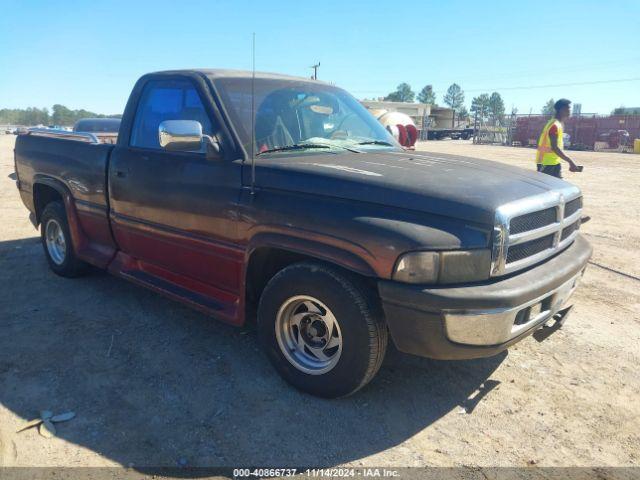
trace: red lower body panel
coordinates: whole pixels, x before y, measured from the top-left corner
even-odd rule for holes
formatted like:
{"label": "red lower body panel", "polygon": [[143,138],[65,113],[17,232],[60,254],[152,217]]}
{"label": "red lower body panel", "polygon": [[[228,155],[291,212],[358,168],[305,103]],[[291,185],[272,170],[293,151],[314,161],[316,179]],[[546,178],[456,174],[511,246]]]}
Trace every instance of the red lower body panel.
{"label": "red lower body panel", "polygon": [[69,227],[76,255],[81,259],[99,268],[107,269],[111,273],[180,301],[230,324],[241,325],[244,321],[244,303],[242,275],[244,260],[244,251],[225,244],[163,230],[147,225],[119,219],[111,222],[101,206],[76,201],[66,196],[65,204],[68,215]]}
{"label": "red lower body panel", "polygon": [[68,195],[64,200],[68,218],[70,232],[77,256],[81,259],[99,268],[106,268],[116,253],[116,246],[110,231],[108,217],[103,207],[72,201]]}
{"label": "red lower body panel", "polygon": [[183,276],[157,266],[136,259],[122,252],[118,253],[108,268],[109,272],[189,305],[222,321],[235,325],[241,325],[245,318],[242,313],[240,296],[229,293],[197,280]]}
{"label": "red lower body panel", "polygon": [[128,279],[179,300],[212,315],[228,323],[239,325],[244,322],[242,269],[244,264],[244,251],[231,245],[146,224],[118,216],[112,219],[112,228],[120,249],[114,260],[109,266],[110,272]]}

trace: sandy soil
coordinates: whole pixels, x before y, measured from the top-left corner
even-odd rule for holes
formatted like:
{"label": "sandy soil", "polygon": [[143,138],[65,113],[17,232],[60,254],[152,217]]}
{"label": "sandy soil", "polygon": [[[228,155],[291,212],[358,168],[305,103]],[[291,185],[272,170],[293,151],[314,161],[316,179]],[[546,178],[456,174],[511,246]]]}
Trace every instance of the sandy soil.
{"label": "sandy soil", "polygon": [[[227,327],[186,307],[98,271],[76,281],[59,278],[47,269],[37,234],[29,222],[13,181],[13,136],[0,136],[0,449],[0,466],[199,465],[203,466],[272,465],[460,466],[617,466],[640,465],[640,373],[640,249],[640,155],[575,153],[576,161],[585,165],[585,173],[567,176],[583,189],[590,221],[583,230],[595,248],[594,261],[576,295],[577,306],[565,327],[541,343],[530,337],[505,353],[491,359],[457,362],[440,362],[404,355],[391,350],[378,376],[369,386],[351,398],[334,401],[316,399],[293,390],[278,377],[259,350],[253,330]],[[443,141],[420,144],[419,149],[488,158],[532,168],[532,150],[472,145],[466,142]],[[47,440],[34,431],[15,432],[42,409],[77,412],[77,419],[58,425],[58,437]]]}

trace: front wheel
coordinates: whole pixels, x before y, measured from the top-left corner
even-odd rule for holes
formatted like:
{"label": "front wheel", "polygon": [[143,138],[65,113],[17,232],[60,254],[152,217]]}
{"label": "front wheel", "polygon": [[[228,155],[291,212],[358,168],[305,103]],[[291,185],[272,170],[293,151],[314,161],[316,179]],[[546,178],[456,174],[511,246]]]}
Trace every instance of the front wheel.
{"label": "front wheel", "polygon": [[262,294],[258,310],[258,327],[262,345],[272,363],[285,380],[301,390],[319,396],[331,398],[349,395],[366,385],[377,372],[383,360],[387,344],[387,331],[380,305],[375,292],[354,275],[320,263],[302,262],[283,269],[272,278]]}

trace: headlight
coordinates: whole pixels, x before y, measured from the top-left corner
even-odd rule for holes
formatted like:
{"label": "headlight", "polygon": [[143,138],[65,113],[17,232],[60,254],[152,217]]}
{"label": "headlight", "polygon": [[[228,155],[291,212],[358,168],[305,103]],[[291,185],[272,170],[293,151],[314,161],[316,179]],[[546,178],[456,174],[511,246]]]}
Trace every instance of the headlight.
{"label": "headlight", "polygon": [[393,280],[409,283],[459,283],[483,280],[489,278],[491,261],[491,250],[470,250],[468,251],[421,252],[412,252],[401,256],[396,265],[393,275]]}
{"label": "headlight", "polygon": [[413,252],[401,256],[397,263],[393,276],[393,280],[409,283],[436,283],[439,275],[440,255],[438,252]]}

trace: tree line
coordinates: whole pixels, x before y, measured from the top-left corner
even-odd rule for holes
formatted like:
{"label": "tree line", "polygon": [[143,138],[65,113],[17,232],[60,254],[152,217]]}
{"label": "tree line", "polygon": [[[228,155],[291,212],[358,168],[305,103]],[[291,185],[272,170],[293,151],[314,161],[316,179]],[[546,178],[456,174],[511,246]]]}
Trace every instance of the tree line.
{"label": "tree line", "polygon": [[[444,104],[453,109],[459,118],[477,117],[480,121],[492,123],[498,125],[503,123],[505,115],[505,106],[501,95],[497,92],[480,94],[472,99],[470,109],[471,115],[465,105],[465,94],[459,84],[453,83],[447,90],[443,97]],[[408,83],[403,82],[397,86],[396,90],[384,97],[385,101],[407,102],[411,103],[416,101],[437,106],[436,96],[432,85],[427,85],[416,95]],[[554,115],[554,100],[550,99],[541,109],[540,113],[544,115]],[[518,113],[515,108],[512,113]]]}
{"label": "tree line", "polygon": [[24,109],[0,109],[0,123],[3,124],[32,126],[33,125],[54,125],[71,126],[78,120],[84,118],[120,118],[122,115],[109,115],[99,114],[84,109],[72,110],[63,105],[55,104],[50,112],[48,108],[39,108],[31,107]]}

